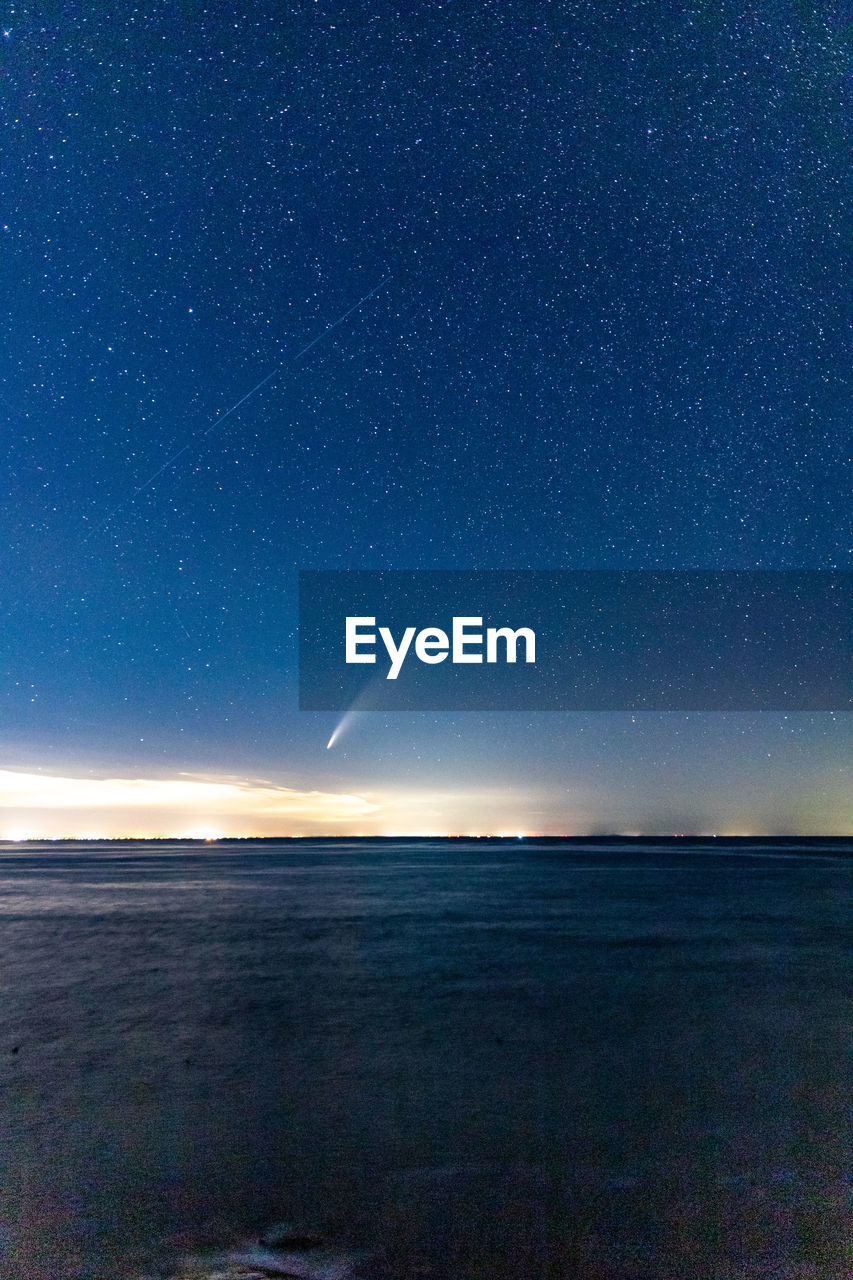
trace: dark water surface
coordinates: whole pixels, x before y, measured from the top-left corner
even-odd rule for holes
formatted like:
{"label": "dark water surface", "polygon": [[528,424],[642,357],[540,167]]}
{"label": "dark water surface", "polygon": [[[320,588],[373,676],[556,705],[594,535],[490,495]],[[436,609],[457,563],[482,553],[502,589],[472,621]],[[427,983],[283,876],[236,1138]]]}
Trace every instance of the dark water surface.
{"label": "dark water surface", "polygon": [[308,1221],[346,1245],[385,1248],[394,1280],[544,1280],[651,1277],[678,1280],[843,1280],[849,1147],[846,1097],[850,970],[844,950],[851,926],[851,845],[838,842],[695,843],[398,842],[0,846],[0,957],[2,961],[0,1270],[3,1280],[111,1279],[137,1274],[148,1246],[163,1239],[193,1246],[283,1218]]}

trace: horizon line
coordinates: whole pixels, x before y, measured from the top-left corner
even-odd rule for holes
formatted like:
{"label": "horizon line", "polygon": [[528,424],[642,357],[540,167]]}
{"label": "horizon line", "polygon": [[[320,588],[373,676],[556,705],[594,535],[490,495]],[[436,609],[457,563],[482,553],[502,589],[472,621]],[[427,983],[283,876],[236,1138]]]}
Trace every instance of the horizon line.
{"label": "horizon line", "polygon": [[500,832],[382,833],[290,834],[188,835],[184,834],[162,835],[125,834],[121,835],[51,835],[0,836],[0,845],[17,845],[51,843],[181,843],[201,845],[222,844],[233,842],[270,842],[311,841],[336,842],[356,840],[367,841],[482,840],[516,842],[522,841],[655,840],[830,840],[841,841],[853,839],[852,829],[850,833],[740,832],[635,832],[601,831],[582,833],[542,832]]}

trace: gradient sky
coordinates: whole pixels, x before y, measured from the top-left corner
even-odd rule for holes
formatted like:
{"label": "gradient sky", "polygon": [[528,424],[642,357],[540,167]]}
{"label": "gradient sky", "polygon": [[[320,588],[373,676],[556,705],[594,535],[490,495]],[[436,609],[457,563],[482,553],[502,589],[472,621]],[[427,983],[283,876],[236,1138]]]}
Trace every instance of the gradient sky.
{"label": "gradient sky", "polygon": [[[850,714],[355,714],[327,752],[338,717],[296,710],[296,571],[301,568],[850,568],[849,116],[851,52],[838,5],[792,3],[636,3],[268,4],[6,5],[0,42],[6,146],[2,162],[2,640],[0,644],[0,835],[522,831],[707,831],[847,833],[853,829]],[[298,353],[380,283],[382,288],[302,355]]]}

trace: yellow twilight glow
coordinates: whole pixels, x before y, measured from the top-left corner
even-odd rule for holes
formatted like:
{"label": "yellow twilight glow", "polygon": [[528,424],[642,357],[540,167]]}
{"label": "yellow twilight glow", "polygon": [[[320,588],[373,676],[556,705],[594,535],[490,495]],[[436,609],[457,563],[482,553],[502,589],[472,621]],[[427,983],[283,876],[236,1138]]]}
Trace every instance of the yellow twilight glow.
{"label": "yellow twilight glow", "polygon": [[128,778],[78,778],[0,769],[0,839],[73,836],[91,838],[129,835],[213,837],[223,835],[331,832],[359,825],[378,811],[378,806],[359,795],[295,790],[266,782],[181,776],[174,779]]}

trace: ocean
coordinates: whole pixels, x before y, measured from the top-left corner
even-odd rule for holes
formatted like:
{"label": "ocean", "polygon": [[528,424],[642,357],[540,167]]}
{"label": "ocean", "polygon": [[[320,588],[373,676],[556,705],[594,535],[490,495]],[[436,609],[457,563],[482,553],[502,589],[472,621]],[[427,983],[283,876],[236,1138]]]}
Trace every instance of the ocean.
{"label": "ocean", "polygon": [[848,1276],[848,1061],[850,1018],[851,841],[379,840],[188,843],[34,843],[0,846],[0,971],[2,975],[0,1257],[1,1280],[117,1280],[167,1273],[173,1256],[237,1247],[279,1221],[316,1233],[339,1256],[395,1280],[841,1280]]}

